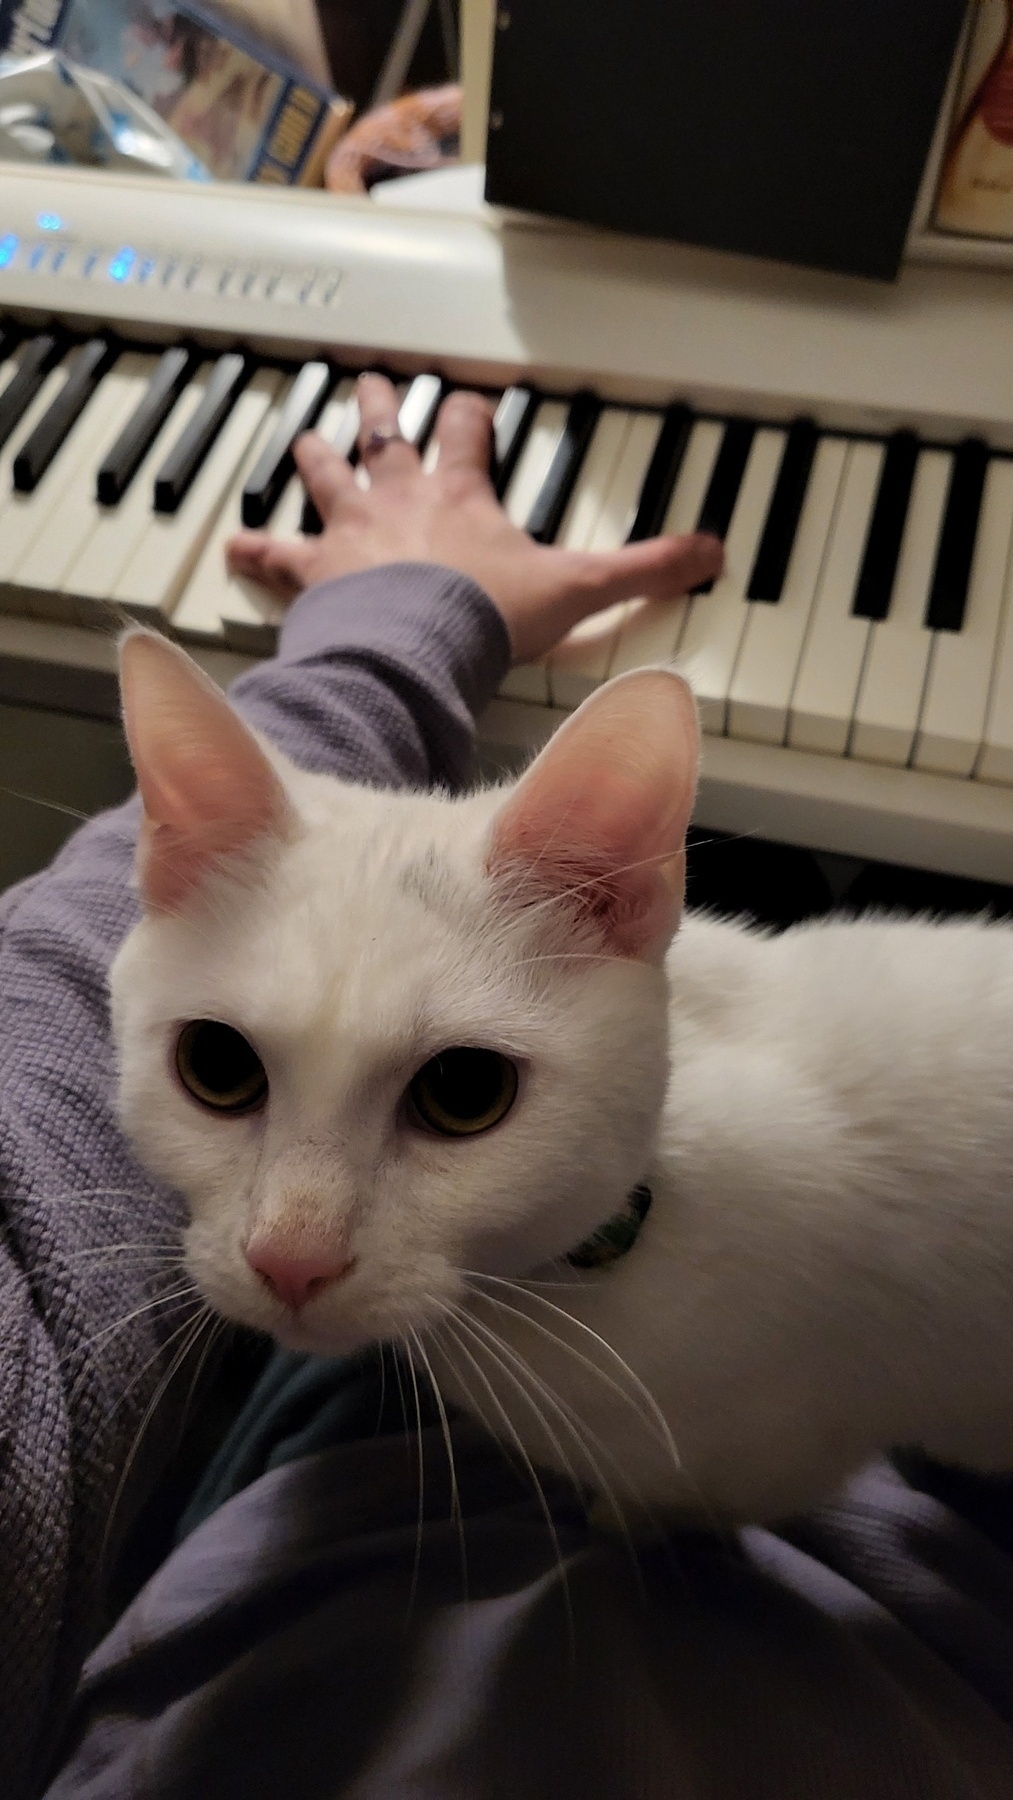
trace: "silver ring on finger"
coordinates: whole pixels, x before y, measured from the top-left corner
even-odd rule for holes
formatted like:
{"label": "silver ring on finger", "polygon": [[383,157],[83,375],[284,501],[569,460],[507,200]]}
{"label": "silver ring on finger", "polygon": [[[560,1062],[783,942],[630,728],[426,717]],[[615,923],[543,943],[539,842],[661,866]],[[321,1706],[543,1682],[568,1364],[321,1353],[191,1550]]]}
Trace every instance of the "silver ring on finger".
{"label": "silver ring on finger", "polygon": [[386,448],[390,443],[406,441],[397,424],[387,424],[372,427],[361,443],[360,456],[364,460]]}

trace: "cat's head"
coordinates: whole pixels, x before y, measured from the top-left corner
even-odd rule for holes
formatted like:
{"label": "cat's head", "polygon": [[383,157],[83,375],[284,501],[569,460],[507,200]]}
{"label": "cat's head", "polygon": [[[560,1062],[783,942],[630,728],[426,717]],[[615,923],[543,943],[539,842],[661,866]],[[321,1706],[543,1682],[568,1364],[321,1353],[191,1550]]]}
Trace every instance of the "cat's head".
{"label": "cat's head", "polygon": [[430,1325],[462,1297],[463,1271],[518,1274],[568,1252],[614,1214],[649,1162],[667,1075],[667,995],[662,961],[682,908],[685,833],[697,775],[697,728],[692,698],[677,676],[657,669],[619,678],[581,707],[515,785],[458,798],[357,788],[299,770],[257,738],[185,654],[152,634],[135,632],[122,643],[123,710],[143,805],[137,876],[145,913],[116,958],[111,981],[122,1121],[145,1164],[188,1199],[187,1264],[206,1296],[224,1314],[272,1333],[289,1347],[333,1353]]}

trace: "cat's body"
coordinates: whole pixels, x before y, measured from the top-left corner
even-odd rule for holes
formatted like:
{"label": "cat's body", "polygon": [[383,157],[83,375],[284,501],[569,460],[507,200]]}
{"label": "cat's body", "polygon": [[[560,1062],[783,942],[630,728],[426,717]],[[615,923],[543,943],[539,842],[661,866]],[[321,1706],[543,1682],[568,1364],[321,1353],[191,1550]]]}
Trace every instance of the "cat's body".
{"label": "cat's body", "polygon": [[[578,713],[515,789],[458,800],[351,790],[272,760],[176,653],[141,636],[126,675],[127,721],[148,819],[140,863],[148,914],[123,948],[112,976],[123,1120],[150,1168],[189,1197],[188,1265],[214,1305],[296,1347],[333,1353],[396,1336],[516,1452],[570,1471],[619,1501],[738,1518],[775,1517],[822,1496],[875,1451],[906,1442],[985,1468],[1013,1467],[1013,928],[867,921],[803,927],[777,938],[691,915],[675,935],[696,763],[695,722],[683,684],[655,671],[621,679]],[[416,1081],[451,1046],[483,1046],[511,1071],[516,1094],[493,1124],[455,1138],[419,1120]],[[254,1048],[264,1087],[254,1106],[221,1115],[178,1076],[186,1021],[223,1021]],[[566,1260],[644,1181],[653,1203],[636,1243],[608,1267],[583,1272]]]}
{"label": "cat's body", "polygon": [[[677,1473],[660,1433],[647,1430],[630,1403],[525,1326],[485,1304],[482,1316],[532,1362],[612,1455],[596,1459],[621,1495],[625,1470],[651,1500],[743,1518],[776,1518],[824,1494],[878,1450],[910,1442],[976,1467],[1013,1468],[1013,929],[876,920],[816,924],[773,937],[689,914],[668,955],[671,1076],[646,1175],[654,1205],[630,1254],[568,1292],[532,1287],[531,1316],[587,1354],[594,1345],[550,1315],[544,1300],[565,1306],[634,1369],[665,1415],[683,1466]],[[523,1403],[499,1390],[534,1455],[559,1461]],[[558,1418],[552,1421],[572,1460],[576,1455]],[[617,1363],[599,1362],[629,1392]]]}

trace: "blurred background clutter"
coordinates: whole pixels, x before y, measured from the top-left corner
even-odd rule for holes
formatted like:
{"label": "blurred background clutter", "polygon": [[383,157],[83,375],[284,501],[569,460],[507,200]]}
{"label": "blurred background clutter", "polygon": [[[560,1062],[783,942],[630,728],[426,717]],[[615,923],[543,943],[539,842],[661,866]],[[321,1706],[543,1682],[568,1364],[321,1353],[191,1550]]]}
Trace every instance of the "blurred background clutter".
{"label": "blurred background clutter", "polygon": [[445,166],[459,157],[460,111],[458,0],[312,0],[67,0],[61,8],[40,8],[26,0],[0,11],[0,130],[19,159],[138,168],[193,177],[320,186],[361,193],[387,177]]}

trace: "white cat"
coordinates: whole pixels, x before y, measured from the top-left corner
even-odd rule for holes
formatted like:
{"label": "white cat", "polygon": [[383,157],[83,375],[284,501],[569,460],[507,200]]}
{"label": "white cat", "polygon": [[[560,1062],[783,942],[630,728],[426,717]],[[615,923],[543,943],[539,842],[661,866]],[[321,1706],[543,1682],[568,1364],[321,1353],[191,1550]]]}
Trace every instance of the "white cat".
{"label": "white cat", "polygon": [[[188,1197],[187,1265],[213,1306],[297,1349],[335,1354],[396,1337],[509,1446],[588,1481],[616,1500],[740,1519],[776,1518],[821,1496],[878,1450],[904,1442],[986,1469],[1013,1467],[1013,930],[993,925],[869,921],[814,924],[774,936],[680,912],[699,749],[694,703],[681,678],[661,669],[626,675],[602,689],[569,720],[517,784],[460,798],[360,789],[299,771],[257,739],[192,663],[163,639],[137,632],[122,645],[124,714],[145,811],[138,865],[146,915],[120,950],[111,979],[124,1126],[150,1170]],[[631,1194],[643,1183],[652,1201],[638,1236]]]}

